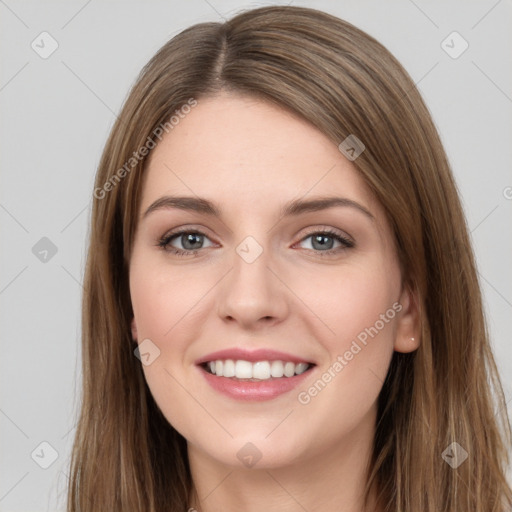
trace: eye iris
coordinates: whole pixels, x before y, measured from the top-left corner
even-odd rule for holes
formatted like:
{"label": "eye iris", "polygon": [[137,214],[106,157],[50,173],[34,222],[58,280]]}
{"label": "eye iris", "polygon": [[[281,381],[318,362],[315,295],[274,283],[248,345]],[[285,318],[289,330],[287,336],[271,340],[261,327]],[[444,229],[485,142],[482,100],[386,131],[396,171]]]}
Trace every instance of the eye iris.
{"label": "eye iris", "polygon": [[[318,249],[331,249],[333,245],[334,241],[333,241],[332,237],[320,234],[313,236],[313,243],[312,241],[313,248]],[[320,245],[319,247],[315,247],[315,243],[319,243]],[[330,240],[330,245],[329,243]]]}
{"label": "eye iris", "polygon": [[[183,246],[186,250],[193,250],[201,247],[202,241],[202,235],[197,234],[193,233],[187,233],[189,234],[184,234],[181,238]],[[192,246],[187,246],[188,243],[192,244]]]}

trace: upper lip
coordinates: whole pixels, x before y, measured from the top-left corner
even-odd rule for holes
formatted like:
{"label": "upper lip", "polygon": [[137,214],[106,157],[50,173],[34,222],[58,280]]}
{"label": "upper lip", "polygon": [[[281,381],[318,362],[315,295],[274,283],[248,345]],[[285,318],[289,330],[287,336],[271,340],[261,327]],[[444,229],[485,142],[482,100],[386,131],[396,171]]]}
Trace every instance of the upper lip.
{"label": "upper lip", "polygon": [[211,361],[222,360],[243,360],[251,362],[266,361],[277,361],[292,362],[296,364],[301,363],[315,364],[313,362],[298,356],[283,352],[278,351],[271,349],[264,349],[250,350],[238,348],[229,348],[214,352],[202,357],[196,361],[196,365],[200,365]]}

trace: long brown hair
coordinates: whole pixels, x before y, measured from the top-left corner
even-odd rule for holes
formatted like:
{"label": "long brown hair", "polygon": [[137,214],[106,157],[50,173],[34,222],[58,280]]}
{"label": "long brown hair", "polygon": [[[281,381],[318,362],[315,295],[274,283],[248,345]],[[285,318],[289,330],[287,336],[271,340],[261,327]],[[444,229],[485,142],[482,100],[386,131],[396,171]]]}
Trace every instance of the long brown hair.
{"label": "long brown hair", "polygon": [[[511,431],[501,384],[489,344],[475,262],[459,197],[443,147],[425,104],[405,70],[380,43],[352,25],[323,12],[306,8],[273,6],[246,11],[224,23],[201,23],[185,30],[164,45],[142,71],[123,108],[106,144],[96,178],[83,300],[82,329],[83,395],[71,462],[68,497],[68,512],[117,511],[146,512],[185,511],[192,486],[185,439],[167,422],[152,397],[135,353],[130,328],[132,312],[128,282],[128,271],[146,162],[139,149],[157,143],[158,126],[172,130],[171,115],[188,103],[227,90],[262,98],[292,111],[308,121],[338,145],[352,133],[367,147],[354,164],[385,209],[396,238],[404,282],[418,293],[422,328],[420,349],[410,354],[395,353],[379,398],[376,433],[366,490],[378,489],[379,505],[387,512],[409,511],[436,512],[503,512],[512,506],[512,492],[505,477]],[[452,443],[458,443],[450,454],[467,452],[467,460],[454,469],[442,456]]]}

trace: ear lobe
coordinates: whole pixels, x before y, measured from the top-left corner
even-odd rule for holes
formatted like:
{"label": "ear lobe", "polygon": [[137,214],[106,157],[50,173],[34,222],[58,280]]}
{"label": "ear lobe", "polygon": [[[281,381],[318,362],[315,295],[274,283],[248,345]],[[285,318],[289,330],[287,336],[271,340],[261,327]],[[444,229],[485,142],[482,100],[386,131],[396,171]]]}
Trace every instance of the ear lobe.
{"label": "ear lobe", "polygon": [[420,342],[420,318],[417,293],[412,291],[408,286],[404,286],[399,302],[403,306],[398,316],[394,346],[395,351],[403,353],[408,353],[418,349]]}
{"label": "ear lobe", "polygon": [[137,341],[138,337],[137,329],[136,325],[135,318],[132,318],[131,327],[132,339],[135,341]]}

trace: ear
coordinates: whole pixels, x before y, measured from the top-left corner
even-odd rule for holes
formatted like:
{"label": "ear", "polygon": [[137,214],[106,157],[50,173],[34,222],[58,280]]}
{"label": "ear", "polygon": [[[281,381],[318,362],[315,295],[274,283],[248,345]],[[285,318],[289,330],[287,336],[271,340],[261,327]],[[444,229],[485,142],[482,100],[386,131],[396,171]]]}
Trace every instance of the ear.
{"label": "ear", "polygon": [[419,300],[416,292],[412,291],[408,285],[404,285],[399,301],[402,308],[399,313],[398,317],[394,346],[394,350],[398,352],[405,353],[411,352],[419,348],[420,342],[420,327]]}
{"label": "ear", "polygon": [[133,341],[137,341],[138,339],[137,327],[136,326],[135,318],[132,318],[131,326],[131,330],[132,336]]}

